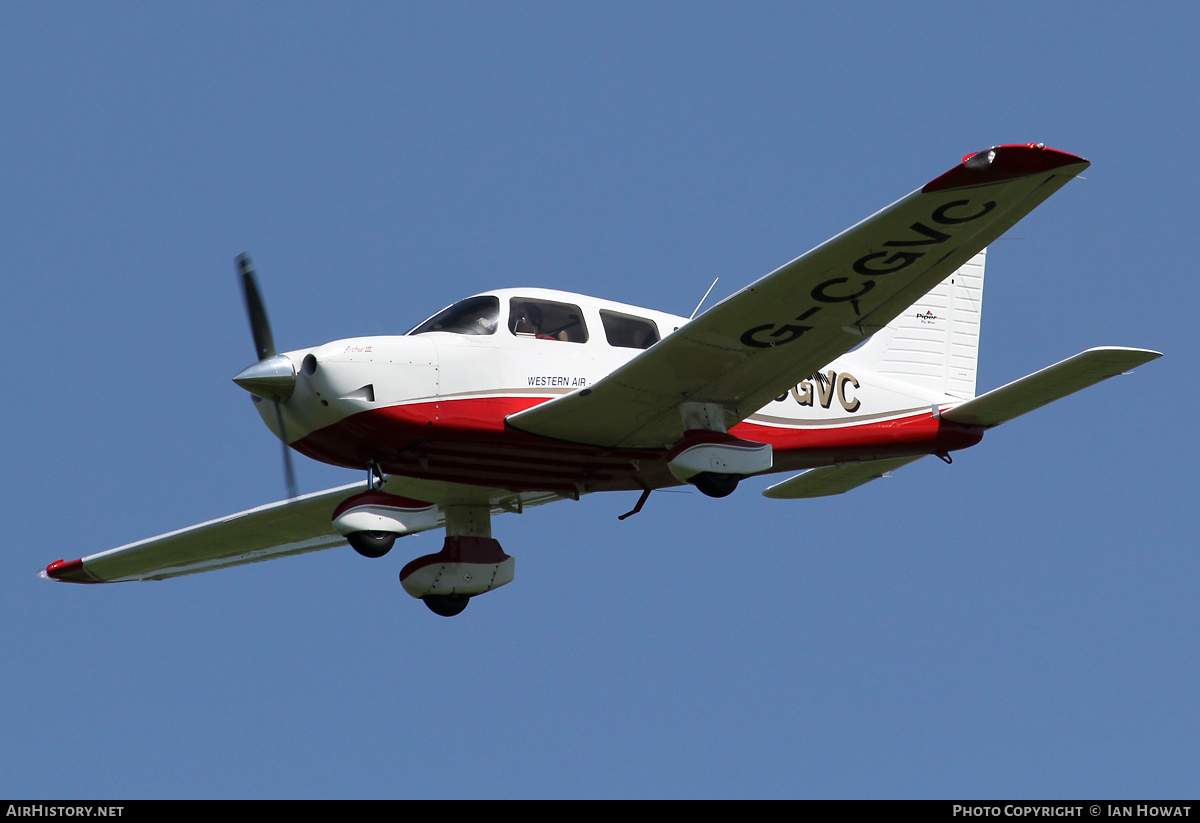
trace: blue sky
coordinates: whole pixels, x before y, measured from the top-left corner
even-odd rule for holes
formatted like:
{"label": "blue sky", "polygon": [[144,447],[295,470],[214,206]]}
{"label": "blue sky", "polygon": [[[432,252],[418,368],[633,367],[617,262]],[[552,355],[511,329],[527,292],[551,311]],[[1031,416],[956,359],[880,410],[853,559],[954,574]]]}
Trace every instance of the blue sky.
{"label": "blue sky", "polygon": [[[1,562],[0,795],[39,797],[1194,797],[1200,740],[1197,578],[1195,280],[1197,10],[1186,4],[647,4],[134,4],[8,4],[0,28],[0,266],[5,287],[4,485],[9,527]],[[1037,141],[1085,156],[1094,166],[990,248],[979,385],[990,389],[1096,344],[1155,347],[1165,358],[1001,428],[949,466],[927,459],[838,499],[766,501],[756,480],[726,499],[658,493],[638,516],[618,523],[635,495],[586,498],[495,520],[495,534],[517,561],[517,581],[446,621],[403,594],[395,576],[409,557],[437,549],[437,535],[413,537],[380,562],[340,550],[160,583],[70,587],[37,580],[38,568],[273,500],[283,492],[278,446],[230,377],[255,358],[232,266],[238,252],[254,255],[279,346],[286,349],[364,334],[401,332],[453,300],[491,287],[546,285],[688,315],[715,276],[721,298],[992,144]],[[298,460],[302,491],[355,481],[359,474]]]}

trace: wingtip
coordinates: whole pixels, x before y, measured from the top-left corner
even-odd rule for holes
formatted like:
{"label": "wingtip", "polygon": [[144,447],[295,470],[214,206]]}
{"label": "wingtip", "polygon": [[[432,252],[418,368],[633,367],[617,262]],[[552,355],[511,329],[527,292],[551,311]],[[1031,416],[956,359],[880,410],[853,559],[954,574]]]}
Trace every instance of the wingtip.
{"label": "wingtip", "polygon": [[1075,155],[1046,147],[1043,143],[1028,143],[997,146],[967,155],[963,159],[961,163],[923,187],[922,191],[927,193],[988,184],[1043,173],[1070,166],[1080,166],[1072,174],[1078,174],[1090,165],[1089,161]]}
{"label": "wingtip", "polygon": [[39,573],[39,577],[63,582],[84,583],[99,583],[104,581],[96,579],[84,568],[82,559],[78,559],[69,561],[61,559],[50,564]]}

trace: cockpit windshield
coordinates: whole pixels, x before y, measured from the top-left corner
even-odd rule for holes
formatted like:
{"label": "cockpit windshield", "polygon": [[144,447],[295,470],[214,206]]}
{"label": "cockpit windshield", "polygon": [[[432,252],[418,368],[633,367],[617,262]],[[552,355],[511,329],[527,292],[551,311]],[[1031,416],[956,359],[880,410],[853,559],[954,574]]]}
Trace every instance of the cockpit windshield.
{"label": "cockpit windshield", "polygon": [[498,326],[499,302],[498,297],[485,295],[465,299],[443,310],[413,329],[408,334],[413,335],[431,332],[445,332],[467,335],[492,335]]}

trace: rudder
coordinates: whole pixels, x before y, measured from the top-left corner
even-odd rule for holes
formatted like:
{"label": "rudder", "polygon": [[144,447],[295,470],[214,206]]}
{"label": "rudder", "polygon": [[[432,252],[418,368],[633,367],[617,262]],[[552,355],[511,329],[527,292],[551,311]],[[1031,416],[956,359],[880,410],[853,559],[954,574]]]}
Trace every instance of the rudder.
{"label": "rudder", "polygon": [[969,399],[975,396],[986,250],[985,248],[881,330],[853,354],[857,366],[883,376],[888,376],[928,391],[932,395],[944,394],[957,399]]}

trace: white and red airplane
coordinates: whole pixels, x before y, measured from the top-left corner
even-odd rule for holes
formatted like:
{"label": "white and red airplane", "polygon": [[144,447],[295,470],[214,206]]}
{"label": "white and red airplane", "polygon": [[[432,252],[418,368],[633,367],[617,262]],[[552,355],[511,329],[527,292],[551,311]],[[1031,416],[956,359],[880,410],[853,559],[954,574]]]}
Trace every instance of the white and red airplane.
{"label": "white and red airplane", "polygon": [[71,561],[52,562],[41,574],[53,580],[81,583],[156,580],[349,544],[366,557],[382,557],[400,536],[445,527],[442,551],[412,560],[399,575],[405,589],[442,616],[459,614],[471,598],[512,581],[515,563],[492,537],[491,515],[600,491],[640,491],[634,515],[653,490],[690,483],[708,496],[728,496],[743,478],[773,472],[801,472],[763,491],[768,498],[805,498],[842,493],[929,454],[950,462],[949,452],[977,444],[991,427],[1161,356],[1150,350],[1111,347],[1091,349],[1001,388],[975,396],[985,247],[1090,164],[1074,155],[1030,144],[1000,146],[970,155],[939,178],[691,319],[575,294],[539,289],[506,289],[470,297],[441,311],[405,335],[355,338],[277,354],[248,258],[238,259],[259,360],[233,379],[251,394],[266,425],[282,440],[291,488],[288,448],[329,464],[367,471],[368,481],[290,499]]}

